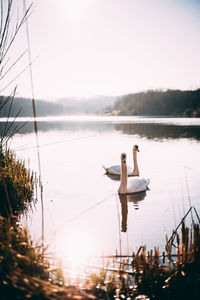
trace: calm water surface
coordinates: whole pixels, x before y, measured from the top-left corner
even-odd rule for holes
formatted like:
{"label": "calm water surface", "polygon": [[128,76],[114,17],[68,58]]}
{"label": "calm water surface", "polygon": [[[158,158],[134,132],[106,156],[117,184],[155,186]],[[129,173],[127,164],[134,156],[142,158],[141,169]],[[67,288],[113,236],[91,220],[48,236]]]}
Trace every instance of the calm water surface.
{"label": "calm water surface", "polygon": [[[172,230],[179,223],[191,204],[200,212],[200,188],[199,184],[200,174],[200,119],[191,119],[120,117],[55,117],[53,118],[38,118],[40,151],[45,207],[45,237],[50,249],[56,250],[57,255],[76,255],[81,253],[87,255],[114,254],[115,250],[119,252],[121,247],[123,253],[138,249],[140,245],[145,244],[149,250],[158,245],[163,250],[165,243],[165,234],[171,237]],[[149,191],[140,195],[119,198],[117,191],[119,186],[119,181],[113,180],[104,174],[102,165],[109,166],[120,163],[120,156],[122,152],[126,152],[129,166],[133,164],[132,149],[134,144],[139,144],[138,160],[140,175],[150,179]],[[16,152],[18,157],[25,159],[32,169],[37,171],[38,167],[35,135],[33,131],[33,124],[30,120],[23,129],[22,133],[15,136],[10,145]],[[41,238],[41,216],[40,203],[38,202],[36,209],[28,220],[32,237],[37,241]]]}

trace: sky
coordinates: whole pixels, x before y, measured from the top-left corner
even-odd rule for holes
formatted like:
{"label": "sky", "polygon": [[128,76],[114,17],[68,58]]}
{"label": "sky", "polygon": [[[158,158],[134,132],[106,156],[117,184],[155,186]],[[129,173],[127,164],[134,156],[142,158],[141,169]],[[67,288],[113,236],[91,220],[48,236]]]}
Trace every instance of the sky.
{"label": "sky", "polygon": [[[179,89],[183,90],[200,88],[200,0],[82,0],[33,0],[32,12],[28,20],[28,30],[30,42],[30,47],[34,93],[35,98],[52,100],[63,97],[74,96],[85,97],[99,95],[110,95],[114,96],[154,89]],[[24,26],[20,31],[9,53],[11,60],[15,60],[21,53],[28,49],[26,27]],[[18,96],[31,97],[30,70],[26,69],[13,83],[18,85]],[[17,64],[9,75],[14,77],[29,65],[28,52]],[[20,13],[23,6],[23,0],[14,0],[14,9]],[[26,5],[29,6],[30,1],[26,0]],[[15,23],[14,16],[11,23]]]}

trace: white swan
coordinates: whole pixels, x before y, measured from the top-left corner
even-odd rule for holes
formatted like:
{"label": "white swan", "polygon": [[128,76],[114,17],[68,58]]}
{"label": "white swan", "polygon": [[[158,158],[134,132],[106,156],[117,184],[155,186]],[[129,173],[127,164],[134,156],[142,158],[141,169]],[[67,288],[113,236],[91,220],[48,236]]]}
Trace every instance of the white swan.
{"label": "white swan", "polygon": [[[139,171],[137,161],[137,152],[139,152],[139,150],[138,145],[134,145],[133,150],[133,156],[134,168],[127,166],[127,172],[128,176],[139,176]],[[107,168],[103,166],[103,167],[108,175],[115,175],[120,176],[121,174],[121,165],[115,165],[108,168]]]}
{"label": "white swan", "polygon": [[119,195],[120,194],[124,194],[135,193],[147,190],[148,185],[150,181],[149,179],[145,179],[140,177],[128,178],[127,174],[126,155],[127,154],[123,153],[121,155],[121,179],[120,186],[118,190]]}

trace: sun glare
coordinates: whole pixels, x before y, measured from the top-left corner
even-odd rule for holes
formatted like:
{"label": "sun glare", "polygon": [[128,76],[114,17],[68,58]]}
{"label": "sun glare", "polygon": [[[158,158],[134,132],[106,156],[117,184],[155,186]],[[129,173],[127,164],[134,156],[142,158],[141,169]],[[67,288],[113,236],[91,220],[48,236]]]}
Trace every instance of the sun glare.
{"label": "sun glare", "polygon": [[72,265],[76,265],[87,262],[87,257],[91,255],[92,248],[91,243],[91,241],[88,236],[85,235],[85,233],[79,232],[74,232],[70,234],[69,235],[66,239],[65,250],[65,254]]}
{"label": "sun glare", "polygon": [[73,23],[80,22],[83,18],[85,14],[85,12],[87,8],[89,0],[65,0],[61,2],[61,4],[65,9],[65,13],[67,13],[67,17],[68,21],[72,22]]}

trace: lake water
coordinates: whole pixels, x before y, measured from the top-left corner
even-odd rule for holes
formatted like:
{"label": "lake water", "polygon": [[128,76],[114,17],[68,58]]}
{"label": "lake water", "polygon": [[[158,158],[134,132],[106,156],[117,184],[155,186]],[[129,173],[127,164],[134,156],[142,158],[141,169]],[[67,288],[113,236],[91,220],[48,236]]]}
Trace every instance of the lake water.
{"label": "lake water", "polygon": [[[172,232],[192,204],[200,214],[200,119],[169,118],[111,117],[92,116],[88,117],[66,117],[38,118],[38,133],[39,137],[42,178],[44,189],[45,239],[51,249],[61,256],[93,255],[114,254],[116,249],[123,254],[138,249],[140,245],[146,245],[149,250],[158,245],[163,252],[165,244],[165,235],[171,236]],[[119,198],[118,193],[119,181],[113,180],[106,175],[102,165],[109,166],[120,163],[120,156],[122,152],[126,153],[129,166],[133,164],[132,149],[134,144],[139,145],[138,162],[141,177],[150,178],[149,190],[144,194],[127,197]],[[33,130],[33,123],[29,120],[20,134],[16,134],[9,145],[15,150],[18,157],[25,159],[26,163],[34,170],[38,171],[38,166],[35,134]],[[32,238],[37,242],[41,236],[41,216],[40,201],[28,221]],[[19,119],[19,124],[26,119]],[[190,216],[187,223],[191,222]]]}

